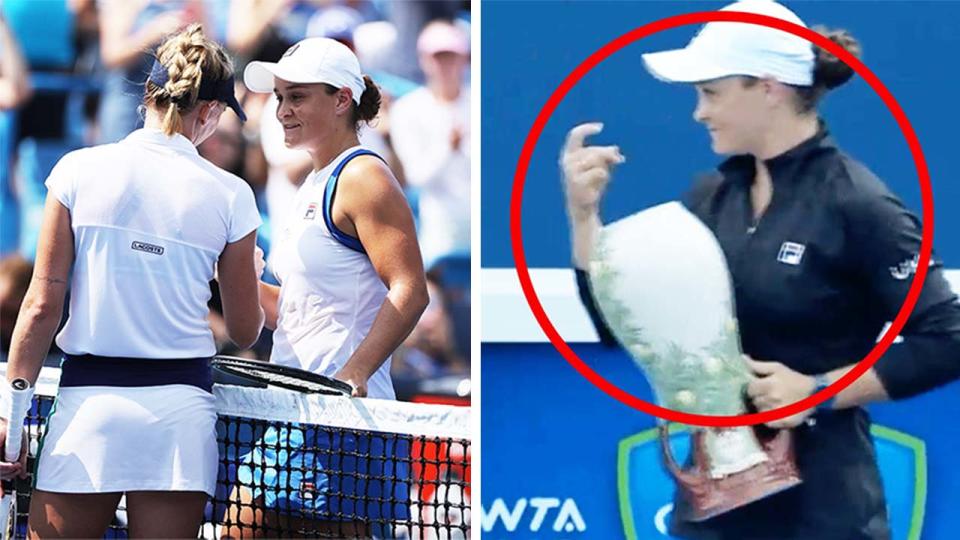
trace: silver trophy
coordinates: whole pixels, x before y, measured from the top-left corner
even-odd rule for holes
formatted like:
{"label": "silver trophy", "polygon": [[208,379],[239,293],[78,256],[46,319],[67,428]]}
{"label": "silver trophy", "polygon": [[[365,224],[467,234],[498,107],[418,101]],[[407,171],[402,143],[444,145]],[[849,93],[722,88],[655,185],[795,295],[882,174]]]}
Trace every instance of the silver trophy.
{"label": "silver trophy", "polygon": [[[678,411],[703,415],[738,415],[747,412],[744,391],[750,372],[743,358],[735,314],[730,277],[721,247],[707,227],[678,202],[653,207],[601,228],[589,268],[591,290],[608,327],[649,379],[659,405]],[[801,483],[794,459],[790,430],[783,430],[768,438],[752,427],[718,428],[692,427],[692,466],[685,469],[676,463],[671,453],[665,425],[661,425],[661,447],[664,460],[692,507],[695,520],[704,520]]]}

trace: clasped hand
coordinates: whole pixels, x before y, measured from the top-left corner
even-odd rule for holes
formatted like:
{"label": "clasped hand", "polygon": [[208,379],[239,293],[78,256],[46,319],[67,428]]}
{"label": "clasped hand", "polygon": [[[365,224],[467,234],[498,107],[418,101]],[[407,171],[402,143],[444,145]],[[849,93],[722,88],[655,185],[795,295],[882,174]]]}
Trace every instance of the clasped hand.
{"label": "clasped hand", "polygon": [[[0,455],[0,479],[7,480],[14,478],[26,478],[27,470],[26,460],[27,456],[28,442],[25,431],[22,431],[22,436],[21,451],[19,460],[14,462],[9,462],[5,461],[4,456]],[[2,454],[6,439],[6,432],[7,420],[0,417],[0,454]],[[0,490],[1,495],[3,490]]]}
{"label": "clasped hand", "polygon": [[[753,375],[746,389],[747,395],[756,408],[761,412],[779,408],[800,401],[813,393],[817,385],[813,377],[799,373],[780,363],[767,361],[758,361],[746,356],[744,357]],[[814,408],[809,408],[800,413],[765,424],[772,428],[783,429],[797,427],[814,412]]]}

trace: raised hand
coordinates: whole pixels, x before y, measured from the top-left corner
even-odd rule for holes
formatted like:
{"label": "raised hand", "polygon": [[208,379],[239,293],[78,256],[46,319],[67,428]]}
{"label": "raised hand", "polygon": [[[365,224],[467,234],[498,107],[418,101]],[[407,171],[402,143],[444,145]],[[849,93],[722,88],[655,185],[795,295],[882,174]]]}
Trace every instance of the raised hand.
{"label": "raised hand", "polygon": [[603,127],[602,123],[587,123],[576,126],[569,132],[561,154],[560,163],[563,174],[563,181],[568,209],[573,217],[595,213],[608,183],[612,166],[625,162],[618,146],[585,146],[585,139],[602,131]]}

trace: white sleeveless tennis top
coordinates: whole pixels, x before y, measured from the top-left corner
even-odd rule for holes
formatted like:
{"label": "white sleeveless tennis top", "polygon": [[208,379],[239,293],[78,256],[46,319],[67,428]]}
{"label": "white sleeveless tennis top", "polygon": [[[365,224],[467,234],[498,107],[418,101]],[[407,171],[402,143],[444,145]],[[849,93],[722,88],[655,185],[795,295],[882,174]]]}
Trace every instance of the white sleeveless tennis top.
{"label": "white sleeveless tennis top", "polygon": [[118,143],[102,145],[70,152],[59,161],[46,181],[47,189],[70,211],[76,257],[72,271],[69,316],[55,343],[68,354],[161,359],[208,357],[217,353],[207,317],[214,266],[226,244],[240,240],[261,225],[252,190],[241,178],[220,169],[199,155],[193,144],[179,133],[169,138],[158,130],[139,129]]}
{"label": "white sleeveless tennis top", "polygon": [[[324,168],[309,175],[298,192],[293,206],[294,210],[274,247],[273,271],[281,283],[277,327],[273,337],[271,362],[294,367],[331,377],[340,370],[368,333],[388,291],[356,238],[348,236],[334,226],[331,210],[340,172],[351,159],[360,155],[377,155],[366,148],[355,146],[343,152]],[[395,400],[390,373],[390,357],[368,381],[368,397]]]}

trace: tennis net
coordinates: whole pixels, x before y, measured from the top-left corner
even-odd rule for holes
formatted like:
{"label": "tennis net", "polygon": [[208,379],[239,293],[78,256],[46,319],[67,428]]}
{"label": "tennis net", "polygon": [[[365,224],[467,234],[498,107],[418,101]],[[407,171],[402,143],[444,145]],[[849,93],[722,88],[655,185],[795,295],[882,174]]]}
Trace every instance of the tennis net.
{"label": "tennis net", "polygon": [[[470,538],[470,408],[464,407],[310,395],[274,388],[258,388],[215,384],[214,389],[218,412],[217,431],[220,458],[216,494],[207,506],[199,538],[306,537],[341,538],[462,539]],[[59,382],[59,369],[43,368],[27,420],[31,472]],[[18,536],[26,535],[30,479],[18,481]],[[123,538],[127,535],[123,500],[106,537]]]}

